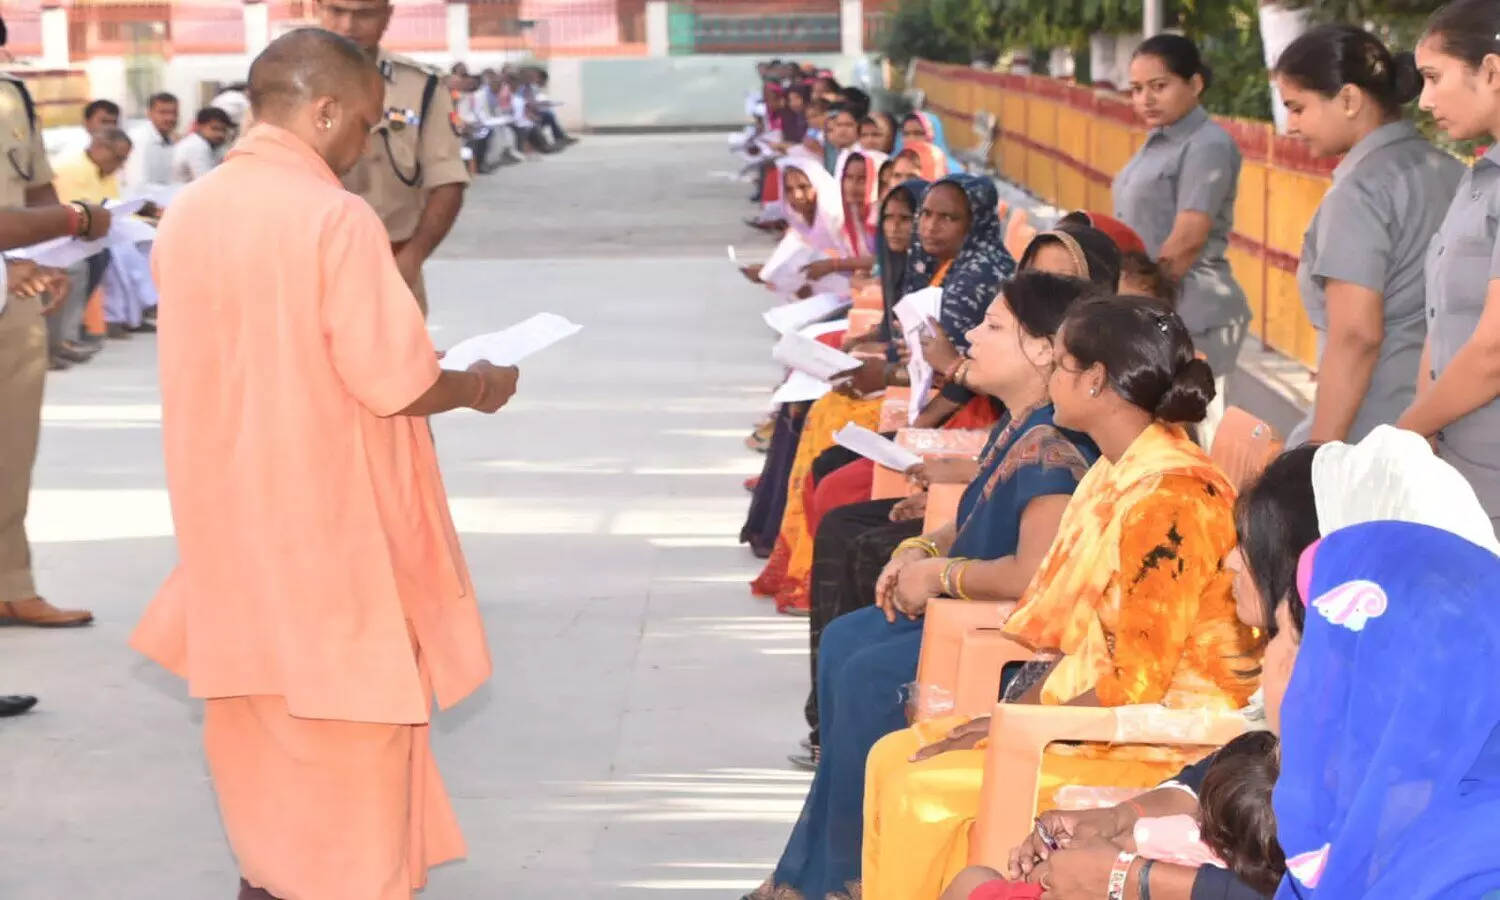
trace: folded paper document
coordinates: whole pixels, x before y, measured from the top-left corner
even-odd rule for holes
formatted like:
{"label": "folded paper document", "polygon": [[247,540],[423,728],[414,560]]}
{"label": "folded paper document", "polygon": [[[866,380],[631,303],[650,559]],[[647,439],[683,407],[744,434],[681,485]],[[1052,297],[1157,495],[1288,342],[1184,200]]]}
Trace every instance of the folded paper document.
{"label": "folded paper document", "polygon": [[839,375],[859,368],[863,363],[855,357],[797,333],[785,334],[773,351],[773,358],[788,367],[807,374],[821,381],[829,382]]}
{"label": "folded paper document", "polygon": [[498,366],[515,365],[538,352],[580,331],[582,327],[561,316],[550,313],[541,313],[505,330],[472,337],[460,342],[447,351],[441,362],[442,368],[455,371],[465,370],[477,362],[485,361]]}
{"label": "folded paper document", "polygon": [[875,432],[850,422],[834,434],[834,439],[837,444],[884,467],[900,472],[904,472],[921,463],[922,457]]}

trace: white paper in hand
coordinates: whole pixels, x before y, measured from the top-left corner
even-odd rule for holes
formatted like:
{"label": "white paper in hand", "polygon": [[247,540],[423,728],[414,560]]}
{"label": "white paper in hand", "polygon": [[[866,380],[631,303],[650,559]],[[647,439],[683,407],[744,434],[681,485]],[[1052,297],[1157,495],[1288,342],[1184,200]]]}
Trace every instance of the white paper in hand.
{"label": "white paper in hand", "polygon": [[448,351],[441,361],[442,368],[453,371],[464,371],[480,360],[499,366],[515,365],[536,353],[580,331],[582,327],[556,314],[540,313],[506,330],[473,337],[460,342]]}
{"label": "white paper in hand", "polygon": [[766,311],[763,315],[764,320],[773,330],[783,334],[794,332],[851,306],[853,301],[846,297],[826,293],[815,295],[806,299],[781,305]]}
{"label": "white paper in hand", "polygon": [[773,395],[772,403],[776,405],[817,400],[832,390],[831,384],[800,371],[793,370],[788,378]]}
{"label": "white paper in hand", "polygon": [[791,333],[783,336],[773,351],[773,358],[787,367],[803,372],[821,381],[829,382],[839,375],[859,368],[862,364],[859,359],[797,333]]}
{"label": "white paper in hand", "polygon": [[938,320],[940,313],[942,292],[940,287],[929,287],[906,295],[894,307],[910,356],[908,370],[911,389],[911,399],[908,411],[908,424],[914,424],[925,406],[934,381],[935,372],[922,354],[920,332],[928,326],[929,320]]}
{"label": "white paper in hand", "polygon": [[922,457],[875,432],[853,423],[848,423],[832,436],[837,444],[884,467],[900,472],[904,472],[921,463]]}
{"label": "white paper in hand", "polygon": [[810,263],[820,258],[820,254],[794,233],[788,233],[782,240],[763,266],[760,273],[761,281],[777,293],[789,296],[795,294],[807,281],[803,268]]}
{"label": "white paper in hand", "polygon": [[848,318],[840,320],[813,324],[798,329],[796,333],[808,338],[815,339],[823,335],[841,331],[847,331],[849,326]]}

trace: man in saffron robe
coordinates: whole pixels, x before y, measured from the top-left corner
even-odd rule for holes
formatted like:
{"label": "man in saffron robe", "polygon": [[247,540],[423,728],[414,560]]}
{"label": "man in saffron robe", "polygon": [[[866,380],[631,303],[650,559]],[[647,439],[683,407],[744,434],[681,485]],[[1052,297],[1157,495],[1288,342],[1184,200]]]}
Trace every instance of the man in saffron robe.
{"label": "man in saffron robe", "polygon": [[472,692],[491,672],[478,606],[448,509],[426,417],[464,406],[492,414],[514,394],[518,372],[481,363],[464,372],[442,371],[410,289],[395,265],[381,220],[364,200],[344,190],[338,177],[358,160],[381,115],[382,81],[374,63],[348,40],[318,29],[301,29],[278,38],[254,61],[249,89],[255,122],[223,164],[182,191],[162,221],[152,261],[160,294],[159,349],[166,470],[179,548],[179,563],[137,627],[132,646],[188,681],[191,696],[204,699],[205,750],[225,827],[242,876],[239,897],[291,900],[409,900],[431,865],[464,855],[463,842],[428,746],[432,696],[445,708]]}

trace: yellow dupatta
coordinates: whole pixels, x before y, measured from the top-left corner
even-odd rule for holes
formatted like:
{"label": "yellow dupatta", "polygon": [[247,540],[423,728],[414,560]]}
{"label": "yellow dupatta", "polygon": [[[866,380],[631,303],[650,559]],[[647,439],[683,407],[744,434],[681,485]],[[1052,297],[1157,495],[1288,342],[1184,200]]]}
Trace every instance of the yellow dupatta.
{"label": "yellow dupatta", "polygon": [[1123,526],[1134,505],[1155,491],[1164,475],[1188,475],[1203,480],[1232,501],[1235,489],[1209,457],[1179,428],[1154,422],[1133,442],[1117,463],[1101,458],[1084,477],[1065,512],[1057,535],[1020,604],[1005,624],[1005,632],[1038,651],[1053,651],[1064,655],[1043,686],[1042,703],[1063,704],[1091,690],[1110,669],[1110,652],[1099,613],[1119,600],[1118,579]]}

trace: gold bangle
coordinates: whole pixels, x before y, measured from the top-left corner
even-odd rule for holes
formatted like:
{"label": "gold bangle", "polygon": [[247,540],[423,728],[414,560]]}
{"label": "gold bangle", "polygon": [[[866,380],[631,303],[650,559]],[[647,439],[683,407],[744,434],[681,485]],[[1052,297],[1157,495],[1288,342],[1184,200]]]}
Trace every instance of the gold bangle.
{"label": "gold bangle", "polygon": [[972,597],[968,595],[964,588],[963,582],[963,578],[973,561],[965,559],[954,573],[952,581],[958,598],[965,601],[973,601]]}
{"label": "gold bangle", "polygon": [[940,583],[944,595],[950,597],[961,598],[957,591],[954,580],[955,570],[969,561],[963,558],[954,558],[947,563],[940,576]]}
{"label": "gold bangle", "polygon": [[911,549],[917,549],[922,551],[930,558],[936,558],[941,555],[940,550],[934,542],[927,538],[919,536],[901,541],[896,548],[896,553]]}

